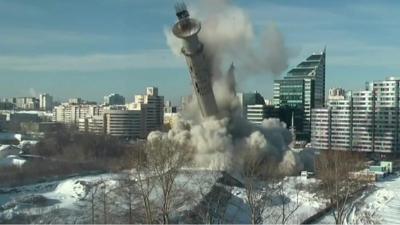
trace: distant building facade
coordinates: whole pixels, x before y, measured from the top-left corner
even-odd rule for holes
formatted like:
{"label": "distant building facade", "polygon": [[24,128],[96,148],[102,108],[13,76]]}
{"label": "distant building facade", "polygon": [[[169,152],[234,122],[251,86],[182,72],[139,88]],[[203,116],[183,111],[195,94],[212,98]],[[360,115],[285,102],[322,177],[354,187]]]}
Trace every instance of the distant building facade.
{"label": "distant building facade", "polygon": [[124,105],[125,103],[125,97],[121,95],[113,93],[109,95],[104,97],[104,105]]}
{"label": "distant building facade", "polygon": [[14,103],[17,109],[26,110],[38,110],[39,108],[39,99],[38,99],[34,97],[18,97],[13,99],[14,100],[13,104]]}
{"label": "distant building facade", "polygon": [[268,116],[267,112],[266,114],[267,106],[263,104],[256,104],[252,105],[247,105],[246,108],[246,116],[247,120],[251,122],[256,124],[260,124],[262,123],[264,119],[268,117]]}
{"label": "distant building facade", "polygon": [[154,87],[146,87],[146,95],[135,95],[135,104],[134,109],[143,111],[145,116],[144,121],[144,129],[146,134],[152,131],[163,129],[162,128],[164,120],[164,97],[158,95],[158,88]]}
{"label": "distant building facade", "polygon": [[[81,132],[89,132],[99,134],[105,134],[129,139],[134,138],[146,138],[149,132],[162,129],[164,120],[164,97],[158,95],[158,89],[155,87],[148,87],[146,90],[146,94],[142,95],[135,95],[135,101],[131,104],[125,106],[119,105],[113,105],[100,107],[98,111],[94,111],[90,110],[90,112],[85,111],[79,119],[78,117],[78,127]],[[72,107],[77,107],[77,105],[73,105]],[[77,122],[71,118],[72,121]]]}
{"label": "distant building facade", "polygon": [[40,94],[39,99],[39,104],[40,110],[49,111],[53,109],[53,97],[50,95],[46,93],[42,94]]}
{"label": "distant building facade", "polygon": [[61,123],[74,125],[78,126],[79,120],[87,117],[100,115],[102,112],[102,107],[101,107],[97,105],[77,104],[63,103],[64,104],[54,107],[53,112],[53,121],[55,122],[59,122]]}
{"label": "distant building facade", "polygon": [[106,128],[106,133],[110,135],[128,138],[136,138],[145,136],[143,128],[143,112],[139,110],[112,110],[104,112],[104,117]]}
{"label": "distant building facade", "polygon": [[312,115],[312,127],[311,144],[316,148],[323,150],[331,149],[334,150],[347,150],[386,153],[400,153],[400,138],[399,134],[400,126],[399,115],[400,109],[399,104],[400,78],[391,77],[383,81],[375,81],[367,83],[366,90],[342,93],[339,93],[337,89],[329,94],[338,93],[340,94],[333,96],[329,96],[327,107],[313,110]]}
{"label": "distant building facade", "polygon": [[177,107],[172,105],[172,102],[170,101],[165,101],[164,106],[164,114],[167,113],[177,113]]}
{"label": "distant building facade", "polygon": [[239,102],[241,106],[242,112],[242,116],[247,119],[248,119],[247,112],[248,106],[251,105],[257,105],[259,106],[254,106],[255,108],[263,106],[265,106],[265,101],[263,97],[260,93],[256,92],[250,92],[248,93],[237,93],[237,96],[239,100]]}

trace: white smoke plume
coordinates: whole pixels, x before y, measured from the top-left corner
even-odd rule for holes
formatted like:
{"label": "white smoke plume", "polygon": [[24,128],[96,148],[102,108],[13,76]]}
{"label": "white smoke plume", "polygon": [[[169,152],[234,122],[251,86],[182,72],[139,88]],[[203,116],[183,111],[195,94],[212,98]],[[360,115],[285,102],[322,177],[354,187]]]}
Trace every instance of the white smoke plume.
{"label": "white smoke plume", "polygon": [[[214,117],[202,119],[195,97],[186,107],[182,115],[167,133],[155,132],[149,134],[148,140],[161,135],[165,138],[169,138],[193,146],[196,150],[195,160],[199,166],[232,171],[233,173],[243,170],[245,154],[263,159],[266,163],[271,162],[280,163],[278,168],[281,172],[290,173],[302,169],[302,164],[295,152],[288,151],[288,146],[292,140],[290,132],[286,129],[286,125],[277,119],[266,119],[259,125],[252,124],[241,117],[242,112],[236,93],[237,86],[235,79],[235,72],[240,71],[240,76],[245,77],[249,74],[279,74],[287,68],[289,55],[288,50],[285,46],[283,37],[275,25],[269,24],[261,37],[256,37],[252,22],[244,10],[224,0],[207,0],[189,8],[190,14],[202,22],[202,29],[199,34],[199,40],[203,42],[209,64],[212,69],[213,88],[219,111],[218,119]],[[180,52],[182,41],[174,37],[168,28],[165,32],[167,42],[173,52],[183,58]],[[232,65],[227,69],[223,67],[230,64]]]}
{"label": "white smoke plume", "polygon": [[[256,35],[254,26],[249,16],[246,11],[234,5],[228,0],[201,0],[198,4],[189,6],[189,10],[193,18],[201,20],[202,28],[199,34],[199,38],[204,44],[209,58],[211,59],[214,72],[213,76],[220,76],[220,66],[228,63],[235,62],[236,69],[244,76],[251,75],[264,75],[266,74],[279,75],[287,68],[289,57],[293,55],[292,51],[285,45],[284,39],[282,34],[274,23],[270,22],[266,24],[264,29],[260,35]],[[165,31],[167,43],[175,54],[180,57],[181,41],[174,36],[168,27]]]}
{"label": "white smoke plume", "polygon": [[32,87],[28,89],[30,90],[28,91],[30,96],[34,97],[38,97],[39,96],[37,91],[33,88]]}

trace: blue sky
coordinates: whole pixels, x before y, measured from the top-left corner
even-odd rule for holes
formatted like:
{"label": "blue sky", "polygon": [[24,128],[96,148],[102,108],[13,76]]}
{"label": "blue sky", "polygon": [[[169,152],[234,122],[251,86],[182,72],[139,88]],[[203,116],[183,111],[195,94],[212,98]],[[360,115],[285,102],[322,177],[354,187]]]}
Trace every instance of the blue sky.
{"label": "blue sky", "polygon": [[[174,56],[167,46],[163,29],[172,25],[175,20],[173,5],[177,2],[173,0],[24,0],[0,0],[0,97],[34,95],[46,91],[61,100],[78,95],[86,99],[100,101],[104,95],[114,92],[124,95],[128,100],[132,100],[134,94],[143,92],[146,86],[158,86],[160,93],[177,103],[180,97],[191,92],[190,80],[185,64]],[[400,1],[303,1],[233,0],[232,2],[245,10],[254,22],[256,31],[262,29],[268,22],[274,22],[283,34],[287,45],[297,54],[290,59],[290,65],[294,66],[310,53],[321,50],[327,44],[327,88],[339,86],[349,89],[362,89],[366,81],[383,79],[389,75],[400,76],[400,16],[398,12]],[[259,91],[267,98],[271,98],[273,79],[278,78],[265,73],[265,76],[253,76],[240,83],[239,89],[243,91]],[[186,1],[189,5],[197,1]]]}

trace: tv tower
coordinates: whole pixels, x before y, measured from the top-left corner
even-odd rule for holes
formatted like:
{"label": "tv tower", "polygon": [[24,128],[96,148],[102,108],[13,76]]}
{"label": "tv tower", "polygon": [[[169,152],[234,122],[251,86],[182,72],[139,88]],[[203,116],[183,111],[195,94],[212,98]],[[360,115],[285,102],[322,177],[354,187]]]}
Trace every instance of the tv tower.
{"label": "tv tower", "polygon": [[172,29],[174,35],[182,40],[183,44],[181,51],[185,56],[190,73],[192,82],[200,109],[203,117],[216,116],[218,111],[215,98],[212,87],[211,78],[211,69],[206,60],[205,57],[203,44],[199,40],[197,35],[201,29],[201,25],[200,22],[190,17],[189,13],[184,3],[179,3],[175,5],[177,18],[179,19]]}

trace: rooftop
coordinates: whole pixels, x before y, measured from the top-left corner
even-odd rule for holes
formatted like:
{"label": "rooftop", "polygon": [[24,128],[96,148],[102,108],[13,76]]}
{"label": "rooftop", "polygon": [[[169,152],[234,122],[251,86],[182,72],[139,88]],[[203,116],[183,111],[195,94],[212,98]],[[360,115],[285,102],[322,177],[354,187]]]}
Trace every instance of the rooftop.
{"label": "rooftop", "polygon": [[294,76],[305,76],[307,75],[315,69],[312,68],[295,68],[291,70],[287,73]]}
{"label": "rooftop", "polygon": [[307,62],[309,60],[321,60],[321,59],[323,55],[321,54],[314,54],[310,56],[307,58]]}
{"label": "rooftop", "polygon": [[304,61],[300,63],[297,67],[302,68],[311,67],[315,67],[319,65],[319,61]]}

